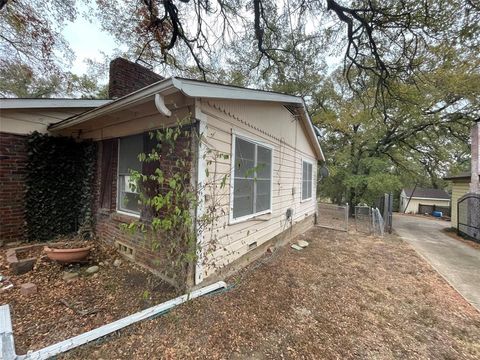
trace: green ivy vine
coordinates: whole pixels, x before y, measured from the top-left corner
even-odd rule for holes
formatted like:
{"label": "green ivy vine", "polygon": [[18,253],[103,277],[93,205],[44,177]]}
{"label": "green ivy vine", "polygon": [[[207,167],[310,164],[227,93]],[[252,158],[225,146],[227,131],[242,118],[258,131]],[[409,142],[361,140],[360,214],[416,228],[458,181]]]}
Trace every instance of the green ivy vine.
{"label": "green ivy vine", "polygon": [[29,241],[47,241],[59,236],[69,235],[78,231],[85,238],[91,236],[93,229],[93,213],[92,215],[96,156],[96,147],[94,142],[90,141],[77,142],[72,138],[52,136],[35,132],[28,137],[28,160],[26,168],[26,194],[25,198],[27,230],[27,237]]}

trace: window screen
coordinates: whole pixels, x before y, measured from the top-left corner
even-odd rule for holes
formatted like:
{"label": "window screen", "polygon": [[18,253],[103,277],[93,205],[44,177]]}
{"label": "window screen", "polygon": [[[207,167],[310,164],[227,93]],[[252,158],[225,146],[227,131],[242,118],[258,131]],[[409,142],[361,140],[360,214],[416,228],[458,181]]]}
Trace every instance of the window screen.
{"label": "window screen", "polygon": [[272,151],[271,149],[241,138],[235,137],[235,143],[234,176],[233,219],[255,214],[271,209],[271,185],[272,163]]}
{"label": "window screen", "polygon": [[139,197],[138,190],[133,187],[130,176],[130,170],[141,171],[142,165],[138,159],[138,155],[143,152],[143,134],[122,138],[120,139],[119,150],[118,180],[119,188],[118,209],[124,211],[136,214],[140,214]]}
{"label": "window screen", "polygon": [[313,169],[313,165],[309,162],[303,161],[302,164],[302,200],[306,200],[312,198],[313,172],[312,174]]}

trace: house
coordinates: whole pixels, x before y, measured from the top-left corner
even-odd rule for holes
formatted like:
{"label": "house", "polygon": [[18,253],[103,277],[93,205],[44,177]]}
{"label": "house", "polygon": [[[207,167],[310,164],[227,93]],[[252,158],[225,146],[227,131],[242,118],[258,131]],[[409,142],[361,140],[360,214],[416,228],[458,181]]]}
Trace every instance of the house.
{"label": "house", "polygon": [[[222,269],[239,267],[259,256],[270,246],[286,241],[292,236],[306,230],[314,224],[316,209],[316,191],[317,163],[324,160],[324,155],[302,99],[296,96],[173,77],[159,80],[141,66],[122,59],[111,62],[110,92],[115,89],[115,99],[60,121],[53,121],[48,127],[48,132],[57,136],[73,137],[79,141],[90,140],[97,144],[97,169],[95,175],[95,198],[94,205],[96,234],[99,239],[114,244],[130,259],[155,272],[161,272],[162,251],[153,252],[151,245],[140,239],[141,235],[121,231],[120,226],[145,216],[137,203],[138,195],[128,184],[129,169],[141,169],[137,155],[145,149],[149,132],[155,129],[178,126],[179,122],[187,120],[189,134],[175,140],[182,146],[192,146],[195,154],[190,160],[189,171],[192,180],[202,192],[199,196],[199,205],[195,211],[196,223],[219,193],[224,200],[216,209],[216,221],[210,227],[198,229],[196,240],[201,250],[188,283],[197,284],[214,279]],[[203,186],[211,181],[212,174],[228,176],[227,187]],[[211,150],[229,156],[207,162],[205,154]],[[160,169],[167,172],[176,162],[159,163]],[[247,175],[246,168],[255,168],[255,177]],[[217,243],[211,247],[212,238]]]}
{"label": "house", "polygon": [[413,189],[402,189],[400,196],[400,212],[413,214],[422,213],[420,214],[431,213],[434,206],[445,210],[450,207],[450,195],[445,191],[441,189],[421,188],[417,187]]}
{"label": "house", "polygon": [[49,124],[58,122],[67,118],[108,103],[111,100],[73,99],[16,99],[0,99],[0,243],[22,240],[24,239],[25,220],[24,215],[24,199],[25,185],[23,181],[27,159],[26,136],[33,131],[45,133]]}
{"label": "house", "polygon": [[[444,179],[452,182],[452,209],[451,226],[458,229],[458,204],[460,199],[464,199],[467,194],[480,194],[480,119],[478,119],[476,123],[472,128],[471,135],[471,171],[445,177]],[[480,204],[480,199],[476,201]],[[480,219],[480,214],[477,215]],[[469,201],[474,201],[473,199]]]}
{"label": "house", "polygon": [[452,205],[451,214],[451,226],[457,229],[458,215],[458,210],[457,206],[458,200],[464,196],[469,193],[471,177],[471,173],[464,172],[457,175],[452,175],[446,177],[443,179],[451,181],[452,187],[452,196],[451,201]]}

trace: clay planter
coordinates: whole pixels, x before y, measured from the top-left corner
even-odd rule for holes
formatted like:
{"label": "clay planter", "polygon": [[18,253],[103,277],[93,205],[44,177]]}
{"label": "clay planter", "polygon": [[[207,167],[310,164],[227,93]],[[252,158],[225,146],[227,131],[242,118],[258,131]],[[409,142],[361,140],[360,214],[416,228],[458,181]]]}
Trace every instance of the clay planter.
{"label": "clay planter", "polygon": [[44,251],[49,259],[56,261],[60,263],[68,263],[81,262],[85,260],[89,254],[93,246],[89,246],[80,248],[64,248],[66,249],[58,248],[52,248],[48,246],[44,246]]}

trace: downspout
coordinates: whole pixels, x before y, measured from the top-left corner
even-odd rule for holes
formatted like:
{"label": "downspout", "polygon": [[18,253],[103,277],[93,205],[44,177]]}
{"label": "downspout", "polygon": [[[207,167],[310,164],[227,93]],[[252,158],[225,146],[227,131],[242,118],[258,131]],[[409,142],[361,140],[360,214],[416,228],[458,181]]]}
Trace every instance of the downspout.
{"label": "downspout", "polygon": [[170,117],[172,113],[171,112],[166,106],[165,103],[163,95],[160,94],[160,93],[156,93],[158,94],[155,94],[155,105],[158,111],[162,114],[167,117]]}

